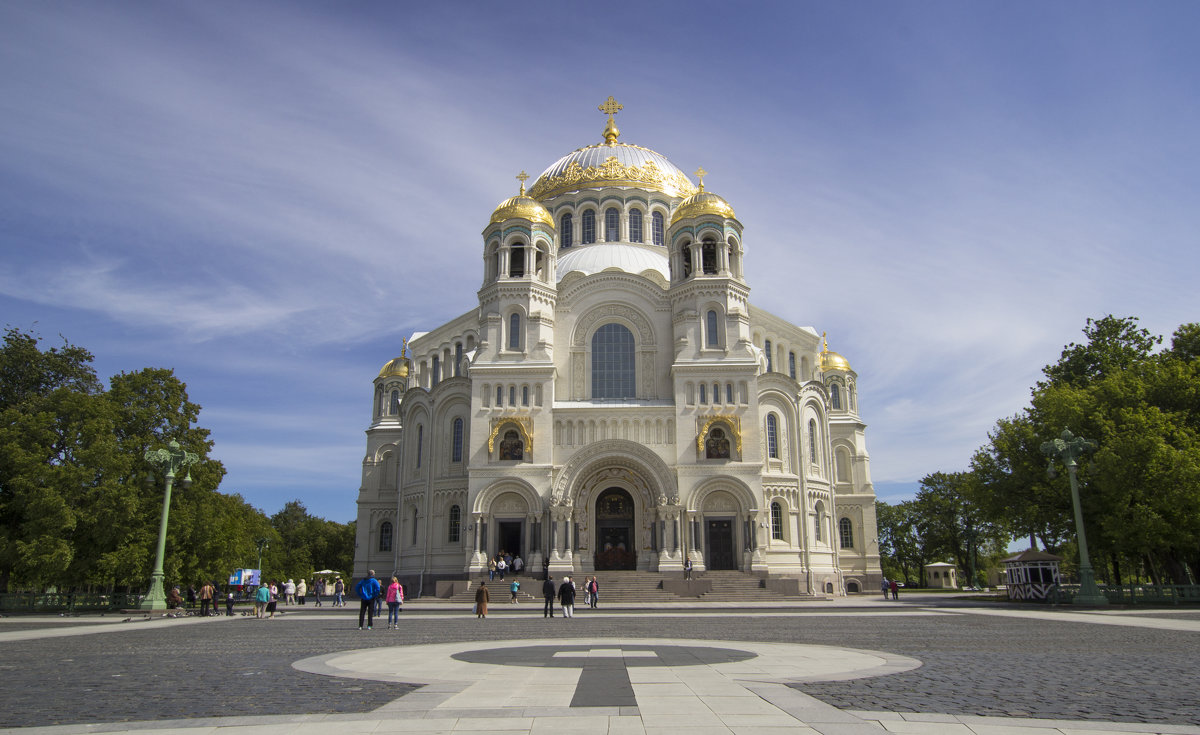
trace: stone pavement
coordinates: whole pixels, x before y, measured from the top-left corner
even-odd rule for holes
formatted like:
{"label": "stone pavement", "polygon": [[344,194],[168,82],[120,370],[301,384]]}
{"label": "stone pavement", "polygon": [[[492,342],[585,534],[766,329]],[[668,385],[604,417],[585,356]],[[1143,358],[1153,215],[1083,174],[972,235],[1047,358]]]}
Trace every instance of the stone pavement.
{"label": "stone pavement", "polygon": [[149,732],[268,734],[277,732],[670,733],[957,733],[1039,735],[1090,735],[1094,733],[1200,733],[1200,707],[1194,692],[1200,669],[1200,609],[1092,611],[1008,605],[913,595],[897,604],[866,597],[795,605],[747,606],[698,603],[577,611],[576,618],[545,620],[534,606],[497,604],[486,621],[443,603],[408,603],[399,630],[357,631],[356,609],[291,608],[279,619],[261,621],[243,617],[119,622],[121,618],[0,618],[0,725],[20,733]]}

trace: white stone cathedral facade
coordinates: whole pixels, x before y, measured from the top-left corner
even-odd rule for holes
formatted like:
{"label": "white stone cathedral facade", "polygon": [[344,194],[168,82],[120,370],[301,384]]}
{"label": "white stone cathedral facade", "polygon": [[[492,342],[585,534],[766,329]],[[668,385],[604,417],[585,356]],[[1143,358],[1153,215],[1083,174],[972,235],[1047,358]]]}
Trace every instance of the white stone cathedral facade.
{"label": "white stone cathedral facade", "polygon": [[412,594],[432,595],[437,582],[477,577],[500,550],[520,555],[528,568],[540,572],[546,560],[555,576],[632,568],[678,577],[687,558],[698,572],[723,568],[784,581],[799,593],[842,594],[875,590],[880,578],[874,501],[855,371],[810,327],[797,326],[752,305],[743,260],[755,251],[730,205],[654,151],[619,141],[610,97],[605,141],[579,149],[556,161],[526,190],[501,203],[482,230],[482,279],[477,306],[447,323],[413,335],[401,355],[387,363],[376,378],[358,504],[354,576],[396,574]]}

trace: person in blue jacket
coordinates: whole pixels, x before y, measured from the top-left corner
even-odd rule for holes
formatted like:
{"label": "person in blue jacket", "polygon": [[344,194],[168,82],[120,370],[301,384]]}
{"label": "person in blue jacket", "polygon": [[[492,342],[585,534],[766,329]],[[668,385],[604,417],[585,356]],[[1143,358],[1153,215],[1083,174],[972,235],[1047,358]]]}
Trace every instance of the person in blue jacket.
{"label": "person in blue jacket", "polygon": [[367,630],[371,630],[373,624],[374,610],[374,602],[379,594],[381,586],[379,582],[375,577],[375,570],[369,570],[367,577],[359,581],[355,590],[360,600],[359,629],[363,630],[364,615],[367,622]]}

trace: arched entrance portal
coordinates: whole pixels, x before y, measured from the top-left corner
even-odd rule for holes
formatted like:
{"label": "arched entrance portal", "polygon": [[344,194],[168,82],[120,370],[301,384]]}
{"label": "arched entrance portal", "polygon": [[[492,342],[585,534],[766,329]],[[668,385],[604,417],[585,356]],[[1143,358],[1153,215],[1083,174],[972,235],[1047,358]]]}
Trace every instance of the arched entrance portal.
{"label": "arched entrance portal", "polygon": [[627,491],[618,487],[609,487],[599,494],[595,507],[596,529],[596,548],[594,554],[594,568],[598,571],[636,569],[637,565],[634,526],[634,505],[633,500]]}

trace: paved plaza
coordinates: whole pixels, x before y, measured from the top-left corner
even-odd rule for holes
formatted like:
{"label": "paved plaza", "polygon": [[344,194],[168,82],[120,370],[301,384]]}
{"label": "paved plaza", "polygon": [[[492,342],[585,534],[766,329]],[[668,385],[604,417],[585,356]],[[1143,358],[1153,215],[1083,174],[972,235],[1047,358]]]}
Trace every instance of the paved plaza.
{"label": "paved plaza", "polygon": [[357,608],[292,607],[272,621],[247,617],[162,619],[39,616],[0,618],[3,681],[0,729],[25,733],[141,732],[222,733],[529,733],[821,733],[825,735],[876,733],[1087,735],[1094,733],[1200,733],[1200,608],[1085,610],[981,602],[944,595],[911,596],[896,603],[868,597],[769,606],[698,603],[578,610],[574,619],[543,619],[540,605],[498,603],[485,621],[443,601],[406,604],[399,630],[357,630]]}

